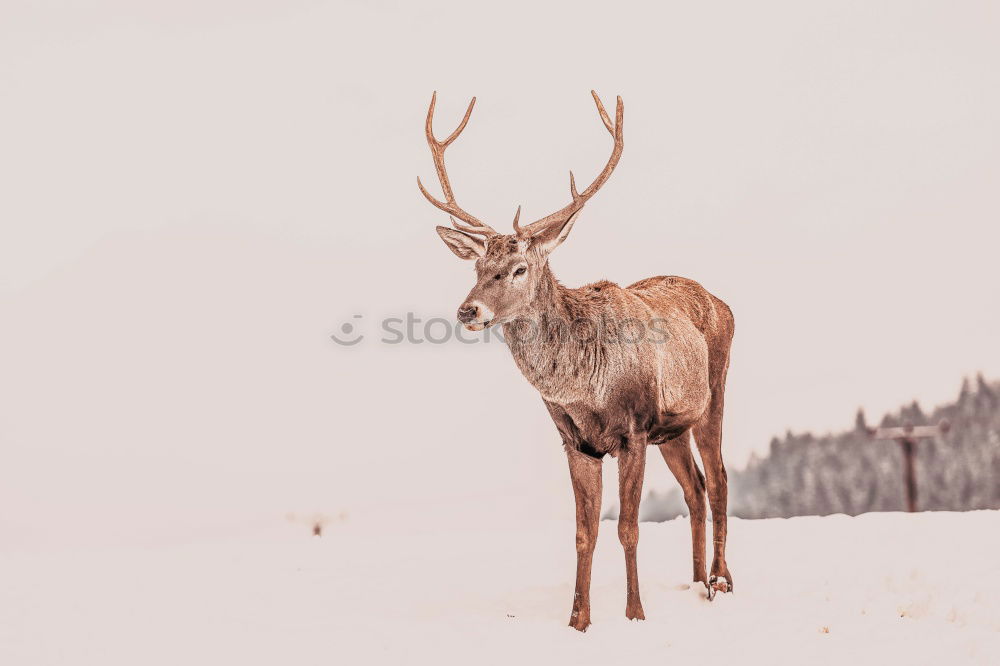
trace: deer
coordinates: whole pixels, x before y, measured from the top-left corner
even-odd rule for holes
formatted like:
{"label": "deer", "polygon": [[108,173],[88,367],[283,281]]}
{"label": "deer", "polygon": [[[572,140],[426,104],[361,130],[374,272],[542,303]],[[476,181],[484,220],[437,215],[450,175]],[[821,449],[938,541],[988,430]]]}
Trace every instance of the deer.
{"label": "deer", "polygon": [[[570,202],[558,211],[521,226],[519,205],[513,221],[514,234],[502,234],[458,206],[445,165],[444,152],[466,128],[477,99],[473,97],[458,127],[444,140],[437,139],[432,126],[437,94],[433,93],[424,128],[444,200],[434,197],[417,178],[418,189],[431,204],[449,215],[453,227],[436,226],[437,234],[457,257],[475,262],[476,282],[456,312],[459,322],[472,332],[499,325],[517,367],[541,396],[563,442],[575,501],[577,567],[570,626],[584,632],[591,623],[590,592],[593,555],[600,521],[603,458],[617,458],[619,471],[618,535],[626,557],[626,618],[644,621],[637,574],[638,519],[647,448],[655,445],[680,485],[690,514],[694,582],[704,584],[708,600],[733,589],[733,578],[726,562],[728,485],[721,447],[725,387],[735,323],[730,307],[693,280],[675,276],[648,277],[626,287],[604,280],[571,289],[558,282],[549,265],[549,255],[566,240],[585,205],[609,179],[622,156],[624,106],[619,95],[613,123],[596,92],[590,91],[604,126],[614,139],[610,159],[590,185],[580,192],[570,171]],[[712,516],[713,558],[709,576],[705,565],[706,493]],[[704,475],[695,462],[691,442],[692,434],[704,468]]]}

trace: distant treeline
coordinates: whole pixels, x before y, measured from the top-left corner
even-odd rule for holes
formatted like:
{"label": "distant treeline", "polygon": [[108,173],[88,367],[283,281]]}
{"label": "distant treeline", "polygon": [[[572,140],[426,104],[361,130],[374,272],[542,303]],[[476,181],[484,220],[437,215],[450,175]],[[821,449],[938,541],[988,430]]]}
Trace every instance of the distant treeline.
{"label": "distant treeline", "polygon": [[[841,513],[855,515],[870,511],[897,511],[906,509],[900,448],[895,442],[873,440],[863,412],[859,410],[853,430],[821,436],[788,433],[782,438],[773,438],[768,455],[752,457],[746,469],[729,471],[729,514],[737,517],[760,518]],[[966,379],[956,401],[925,414],[916,402],[882,418],[881,427],[934,424],[947,421],[950,427],[936,438],[921,440],[917,446],[916,467],[919,510],[1000,509],[1000,383],[990,385],[980,375],[974,385]],[[650,492],[642,501],[642,520],[661,521],[688,514],[679,488],[663,493]]]}

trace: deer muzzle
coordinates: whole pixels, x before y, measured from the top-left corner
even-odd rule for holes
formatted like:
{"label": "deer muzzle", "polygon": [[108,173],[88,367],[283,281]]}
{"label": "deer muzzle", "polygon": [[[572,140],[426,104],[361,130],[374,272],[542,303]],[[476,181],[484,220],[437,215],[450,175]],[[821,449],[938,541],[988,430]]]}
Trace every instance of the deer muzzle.
{"label": "deer muzzle", "polygon": [[481,331],[493,322],[494,317],[492,311],[488,308],[476,302],[463,304],[458,310],[457,315],[458,320],[464,325],[467,330],[474,331]]}

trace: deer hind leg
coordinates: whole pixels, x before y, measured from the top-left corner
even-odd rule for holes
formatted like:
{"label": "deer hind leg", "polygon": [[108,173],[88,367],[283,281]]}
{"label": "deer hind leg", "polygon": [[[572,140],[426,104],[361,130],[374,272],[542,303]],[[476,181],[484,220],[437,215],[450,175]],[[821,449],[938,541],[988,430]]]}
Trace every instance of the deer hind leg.
{"label": "deer hind leg", "polygon": [[730,592],[733,588],[733,580],[726,561],[728,482],[727,474],[721,452],[721,440],[724,403],[724,388],[720,388],[713,396],[708,409],[693,429],[696,444],[701,456],[706,478],[707,492],[712,515],[713,529],[713,560],[709,582],[709,599],[713,598],[716,590]]}
{"label": "deer hind leg", "polygon": [[576,534],[577,568],[574,600],[569,625],[580,631],[585,631],[590,624],[590,594],[593,554],[597,539],[602,489],[602,464],[600,460],[573,449],[567,449],[567,453],[576,507]]}
{"label": "deer hind leg", "polygon": [[681,435],[658,446],[667,465],[681,486],[685,501],[689,509],[692,540],[693,562],[693,581],[708,585],[705,557],[706,515],[705,482],[703,475],[696,465],[691,448],[689,429]]}
{"label": "deer hind leg", "polygon": [[619,539],[624,549],[626,566],[627,592],[626,617],[631,620],[645,620],[639,592],[636,557],[638,538],[638,515],[642,489],[646,454],[646,437],[642,436],[630,439],[618,453],[619,477],[620,512],[618,522]]}

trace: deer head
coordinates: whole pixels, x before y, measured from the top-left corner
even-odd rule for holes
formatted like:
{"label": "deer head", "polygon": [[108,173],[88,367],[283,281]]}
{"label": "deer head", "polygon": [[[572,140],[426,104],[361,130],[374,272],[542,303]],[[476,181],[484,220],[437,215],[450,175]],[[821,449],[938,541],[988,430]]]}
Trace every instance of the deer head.
{"label": "deer head", "polygon": [[509,321],[529,311],[544,276],[549,254],[566,239],[583,207],[608,179],[619,161],[623,147],[623,105],[621,97],[617,97],[616,116],[613,125],[597,93],[591,91],[602,121],[614,140],[613,152],[603,170],[583,192],[578,192],[572,171],[570,175],[571,202],[561,209],[525,226],[519,225],[520,206],[513,219],[514,234],[504,235],[465,211],[457,204],[448,177],[444,161],[444,151],[465,129],[477,99],[472,99],[461,122],[455,131],[441,142],[436,139],[432,127],[436,93],[432,97],[425,125],[426,136],[445,199],[441,201],[430,194],[418,179],[419,190],[434,206],[449,214],[454,228],[436,226],[437,233],[456,256],[474,261],[478,280],[458,310],[458,319],[470,330],[478,331],[488,326]]}

